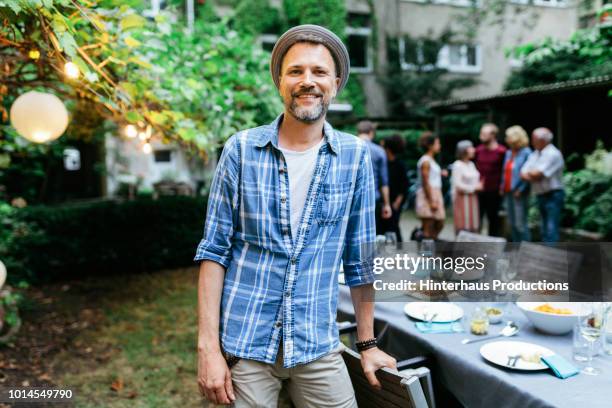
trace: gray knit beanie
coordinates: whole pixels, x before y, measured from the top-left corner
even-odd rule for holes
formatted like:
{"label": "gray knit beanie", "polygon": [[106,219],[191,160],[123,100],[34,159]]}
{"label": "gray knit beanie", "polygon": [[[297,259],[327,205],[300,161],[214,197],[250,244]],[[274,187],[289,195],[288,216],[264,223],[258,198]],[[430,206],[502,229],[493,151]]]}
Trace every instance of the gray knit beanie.
{"label": "gray knit beanie", "polygon": [[340,78],[340,82],[337,92],[339,93],[344,87],[348,79],[350,68],[350,63],[348,51],[338,36],[326,28],[316,25],[307,24],[294,27],[285,32],[277,41],[273,49],[270,64],[270,71],[277,89],[280,85],[280,71],[283,58],[290,47],[299,42],[311,42],[323,44],[330,52],[334,60],[336,68],[336,75]]}

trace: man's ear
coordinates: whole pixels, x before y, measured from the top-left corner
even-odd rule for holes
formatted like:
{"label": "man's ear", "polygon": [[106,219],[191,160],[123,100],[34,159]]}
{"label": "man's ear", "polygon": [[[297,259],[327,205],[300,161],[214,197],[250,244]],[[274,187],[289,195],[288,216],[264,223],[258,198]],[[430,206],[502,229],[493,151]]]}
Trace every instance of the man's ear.
{"label": "man's ear", "polygon": [[336,77],[335,82],[335,87],[334,92],[332,97],[335,98],[338,92],[338,90],[340,83],[340,78],[338,77]]}

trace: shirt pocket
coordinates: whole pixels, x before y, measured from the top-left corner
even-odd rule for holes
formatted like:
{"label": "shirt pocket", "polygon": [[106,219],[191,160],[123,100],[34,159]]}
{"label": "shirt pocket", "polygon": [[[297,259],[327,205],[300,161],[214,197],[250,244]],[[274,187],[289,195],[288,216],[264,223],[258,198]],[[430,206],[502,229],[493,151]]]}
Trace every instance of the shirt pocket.
{"label": "shirt pocket", "polygon": [[351,181],[346,182],[322,184],[320,198],[318,201],[316,216],[317,222],[321,225],[332,225],[337,223],[342,217],[347,204],[349,192],[351,187]]}

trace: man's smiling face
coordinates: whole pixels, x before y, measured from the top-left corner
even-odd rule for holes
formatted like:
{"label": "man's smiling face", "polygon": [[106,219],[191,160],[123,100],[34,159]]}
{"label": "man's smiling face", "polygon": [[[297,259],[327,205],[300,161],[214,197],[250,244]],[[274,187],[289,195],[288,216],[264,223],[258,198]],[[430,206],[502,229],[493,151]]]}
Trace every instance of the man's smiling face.
{"label": "man's smiling face", "polygon": [[340,80],[336,75],[334,60],[330,52],[324,45],[305,42],[301,42],[292,46],[285,55],[282,62],[279,91],[283,99],[286,111],[290,113],[295,119],[307,123],[315,122],[325,115],[331,100],[335,97]]}

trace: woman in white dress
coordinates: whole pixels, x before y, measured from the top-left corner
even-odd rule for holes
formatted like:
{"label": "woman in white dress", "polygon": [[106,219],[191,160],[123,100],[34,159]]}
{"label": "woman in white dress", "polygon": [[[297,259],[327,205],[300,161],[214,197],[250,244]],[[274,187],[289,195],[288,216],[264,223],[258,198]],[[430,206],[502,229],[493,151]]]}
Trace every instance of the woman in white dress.
{"label": "woman in white dress", "polygon": [[479,173],[472,160],[474,158],[475,150],[471,141],[467,140],[458,141],[456,152],[457,160],[453,163],[451,180],[453,203],[453,214],[455,230],[456,235],[462,230],[478,233],[480,220],[478,198],[476,193],[483,188]]}

